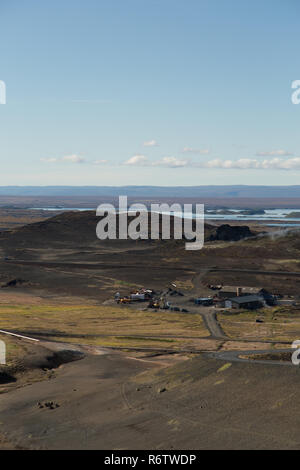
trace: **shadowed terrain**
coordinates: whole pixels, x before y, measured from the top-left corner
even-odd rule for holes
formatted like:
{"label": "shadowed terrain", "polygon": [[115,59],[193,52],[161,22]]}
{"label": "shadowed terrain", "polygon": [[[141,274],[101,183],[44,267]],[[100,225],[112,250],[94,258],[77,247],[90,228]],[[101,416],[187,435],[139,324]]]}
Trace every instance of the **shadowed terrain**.
{"label": "shadowed terrain", "polygon": [[[300,330],[298,309],[267,309],[259,313],[263,323],[256,323],[257,313],[241,312],[232,315],[195,305],[189,300],[197,295],[213,295],[206,283],[213,282],[253,286],[259,285],[295,295],[300,279],[299,251],[300,247],[300,233],[283,231],[268,233],[260,226],[251,225],[251,231],[237,226],[219,230],[213,225],[205,225],[205,247],[199,251],[189,252],[184,249],[184,240],[97,240],[95,231],[98,219],[93,212],[68,212],[22,227],[0,233],[0,329],[29,336],[40,341],[35,342],[1,335],[8,345],[8,364],[1,367],[0,402],[0,448],[37,449],[209,449],[238,449],[299,448],[297,413],[297,393],[299,370],[288,360],[277,366],[276,358]],[[168,289],[172,282],[183,296],[171,298],[175,304],[186,309],[187,313],[145,309],[143,304],[118,306],[112,301],[116,290],[124,294],[139,287],[148,287],[160,292]],[[241,232],[247,237],[237,241]],[[255,351],[260,352],[255,362]]]}

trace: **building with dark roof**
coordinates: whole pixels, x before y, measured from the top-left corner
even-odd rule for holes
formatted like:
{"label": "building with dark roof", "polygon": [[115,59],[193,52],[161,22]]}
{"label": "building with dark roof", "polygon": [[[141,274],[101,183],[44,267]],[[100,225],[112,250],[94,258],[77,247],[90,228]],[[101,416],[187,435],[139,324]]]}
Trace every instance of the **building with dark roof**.
{"label": "building with dark roof", "polygon": [[265,301],[263,297],[258,295],[242,295],[244,296],[239,296],[231,298],[225,301],[225,308],[242,309],[255,310],[264,306],[265,306]]}

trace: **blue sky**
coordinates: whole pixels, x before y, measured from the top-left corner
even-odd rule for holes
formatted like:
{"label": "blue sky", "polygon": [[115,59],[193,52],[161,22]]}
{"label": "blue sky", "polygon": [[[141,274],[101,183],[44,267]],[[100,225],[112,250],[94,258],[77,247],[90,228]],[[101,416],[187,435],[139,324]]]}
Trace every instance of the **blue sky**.
{"label": "blue sky", "polygon": [[86,0],[0,0],[0,79],[7,84],[7,105],[0,105],[0,150],[1,162],[0,185],[120,185],[289,184],[300,184],[300,106],[291,103],[291,83],[300,78],[299,41],[300,4],[297,0]]}

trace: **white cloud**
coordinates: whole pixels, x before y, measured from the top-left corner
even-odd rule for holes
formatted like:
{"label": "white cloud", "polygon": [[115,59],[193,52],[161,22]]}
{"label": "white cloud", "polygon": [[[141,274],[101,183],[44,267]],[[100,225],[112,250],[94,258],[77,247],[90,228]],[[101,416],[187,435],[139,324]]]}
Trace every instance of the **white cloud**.
{"label": "white cloud", "polygon": [[184,147],[183,152],[186,153],[194,154],[207,155],[211,152],[210,151],[209,149],[197,149],[189,147]]}
{"label": "white cloud", "polygon": [[83,163],[86,161],[85,158],[75,154],[71,154],[73,155],[69,155],[58,158],[41,158],[40,160],[44,162],[51,163],[61,162],[78,163]]}
{"label": "white cloud", "polygon": [[73,163],[84,163],[86,159],[76,154],[71,154],[73,155],[68,155],[61,158],[61,161]]}
{"label": "white cloud", "polygon": [[234,160],[229,160],[215,159],[204,162],[197,162],[186,159],[179,159],[173,156],[164,157],[160,160],[152,161],[143,155],[135,155],[125,162],[124,165],[153,167],[176,168],[202,168],[213,169],[236,170],[247,170],[251,169],[260,170],[300,170],[300,157],[295,157],[288,159],[279,158],[267,159],[262,160],[245,158]]}
{"label": "white cloud", "polygon": [[171,168],[175,168],[184,167],[188,166],[190,162],[187,160],[182,160],[172,156],[168,157],[163,157],[162,160],[158,161],[152,163],[152,166],[161,166]]}
{"label": "white cloud", "polygon": [[268,156],[293,156],[293,154],[285,150],[274,150],[272,151],[262,152],[258,152],[257,151],[256,156],[264,157],[263,156],[267,157]]}
{"label": "white cloud", "polygon": [[143,146],[146,147],[153,147],[158,146],[158,144],[156,140],[149,140],[151,141],[147,141],[143,143]]}
{"label": "white cloud", "polygon": [[143,165],[147,165],[148,163],[148,158],[143,155],[135,155],[123,163],[126,165],[139,166]]}
{"label": "white cloud", "polygon": [[264,164],[265,164],[264,168],[273,168],[290,170],[295,169],[300,169],[300,157],[295,157],[286,160],[284,159],[275,158],[269,161],[265,161]]}
{"label": "white cloud", "polygon": [[203,165],[207,168],[230,169],[249,169],[272,170],[296,170],[300,169],[300,157],[295,157],[288,159],[274,158],[270,160],[264,160],[262,161],[254,159],[225,160],[218,159],[212,160]]}
{"label": "white cloud", "polygon": [[123,163],[126,165],[139,166],[158,167],[158,166],[170,168],[175,168],[188,166],[189,162],[189,160],[182,160],[172,156],[167,157],[163,157],[161,160],[151,161],[145,156],[143,155],[135,155],[128,160]]}
{"label": "white cloud", "polygon": [[240,159],[235,161],[233,160],[227,160],[216,159],[208,161],[206,164],[202,165],[208,168],[213,168],[234,169],[245,169],[258,168],[258,167],[261,163],[256,160],[252,159]]}

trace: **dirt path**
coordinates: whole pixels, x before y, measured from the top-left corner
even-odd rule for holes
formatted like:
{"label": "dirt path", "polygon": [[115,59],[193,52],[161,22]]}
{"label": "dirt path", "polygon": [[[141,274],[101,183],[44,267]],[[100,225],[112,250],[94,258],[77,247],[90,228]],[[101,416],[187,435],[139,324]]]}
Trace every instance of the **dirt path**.
{"label": "dirt path", "polygon": [[210,333],[212,338],[215,339],[228,339],[228,338],[223,331],[217,319],[217,315],[215,311],[210,310],[204,313],[201,312],[202,317],[206,326]]}

